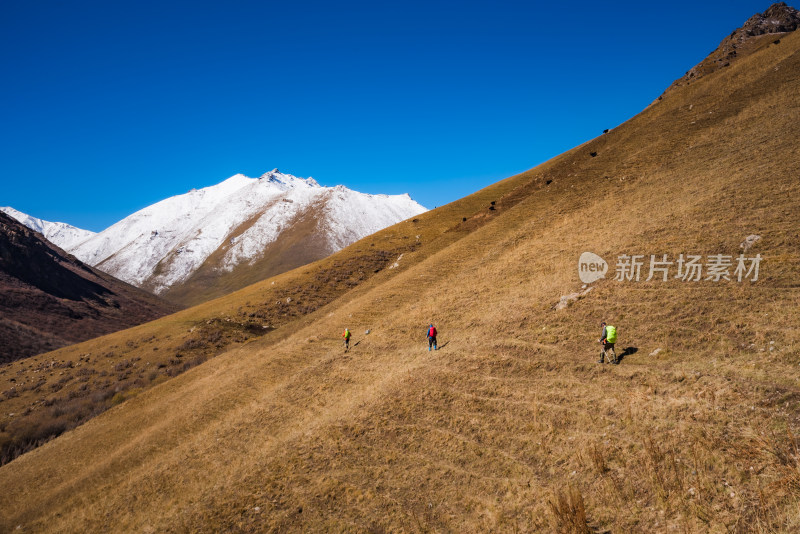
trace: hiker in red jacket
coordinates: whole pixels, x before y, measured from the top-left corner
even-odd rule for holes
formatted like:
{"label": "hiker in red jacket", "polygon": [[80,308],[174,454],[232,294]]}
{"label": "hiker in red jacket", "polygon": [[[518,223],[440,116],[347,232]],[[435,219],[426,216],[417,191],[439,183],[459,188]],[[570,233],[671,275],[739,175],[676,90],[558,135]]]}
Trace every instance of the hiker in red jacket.
{"label": "hiker in red jacket", "polygon": [[430,324],[427,331],[427,335],[429,346],[429,352],[433,346],[433,350],[438,350],[437,343],[437,331],[435,327],[431,324]]}

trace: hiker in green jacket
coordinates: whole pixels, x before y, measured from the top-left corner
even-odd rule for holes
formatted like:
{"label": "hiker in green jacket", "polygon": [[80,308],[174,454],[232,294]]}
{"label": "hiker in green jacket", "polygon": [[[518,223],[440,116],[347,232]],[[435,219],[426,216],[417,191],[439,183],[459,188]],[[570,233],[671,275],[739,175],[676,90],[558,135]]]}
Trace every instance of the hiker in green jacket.
{"label": "hiker in green jacket", "polygon": [[344,332],[343,332],[342,336],[344,339],[345,351],[349,350],[349,346],[351,335],[351,333],[348,328],[345,328]]}
{"label": "hiker in green jacket", "polygon": [[619,364],[615,351],[614,346],[617,338],[616,327],[606,324],[606,322],[602,322],[601,325],[603,328],[601,339],[598,341],[602,344],[601,356],[598,362],[599,363],[603,364],[607,353],[610,351],[611,356],[609,356],[609,363],[615,364]]}

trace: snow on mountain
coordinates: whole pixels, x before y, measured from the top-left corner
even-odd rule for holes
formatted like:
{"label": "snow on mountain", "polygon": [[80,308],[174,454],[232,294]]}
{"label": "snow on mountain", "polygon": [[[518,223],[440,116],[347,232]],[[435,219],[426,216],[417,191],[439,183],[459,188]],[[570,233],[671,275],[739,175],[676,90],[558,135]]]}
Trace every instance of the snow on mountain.
{"label": "snow on mountain", "polygon": [[262,257],[266,248],[280,239],[283,233],[302,221],[313,219],[313,228],[325,242],[317,257],[323,257],[383,228],[427,210],[407,195],[368,195],[341,186],[323,187],[311,178],[305,179],[282,173],[276,169],[256,179],[237,174],[216,185],[166,199],[141,210],[68,250],[82,260],[134,285],[145,288],[159,294],[185,281],[205,263],[212,262],[216,272],[230,271],[241,264],[252,264]]}
{"label": "snow on mountain", "polygon": [[81,242],[95,235],[95,232],[81,229],[65,223],[57,222],[50,222],[28,215],[10,207],[0,207],[0,210],[18,221],[28,228],[40,233],[50,242],[63,249],[68,251]]}

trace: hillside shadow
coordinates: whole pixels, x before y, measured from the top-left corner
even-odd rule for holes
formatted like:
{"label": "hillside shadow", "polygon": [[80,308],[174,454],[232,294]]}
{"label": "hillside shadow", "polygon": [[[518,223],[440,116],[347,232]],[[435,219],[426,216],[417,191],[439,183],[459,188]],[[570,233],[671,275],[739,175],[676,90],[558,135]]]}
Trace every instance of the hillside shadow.
{"label": "hillside shadow", "polygon": [[623,359],[627,356],[634,354],[639,351],[637,347],[629,346],[624,349],[618,356],[617,360],[621,363]]}
{"label": "hillside shadow", "polygon": [[0,273],[55,297],[76,302],[84,300],[92,301],[108,306],[103,298],[115,294],[112,290],[90,279],[97,277],[87,266],[52,245],[4,213],[0,217]]}

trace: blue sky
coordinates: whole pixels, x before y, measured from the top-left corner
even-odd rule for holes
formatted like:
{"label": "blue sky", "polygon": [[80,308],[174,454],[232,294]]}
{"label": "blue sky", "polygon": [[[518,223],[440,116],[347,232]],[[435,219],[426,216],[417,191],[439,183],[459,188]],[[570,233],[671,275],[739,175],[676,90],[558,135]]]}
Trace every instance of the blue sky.
{"label": "blue sky", "polygon": [[217,183],[239,172],[255,177],[274,168],[330,186],[340,184],[368,193],[407,193],[428,208],[442,205],[554,157],[635,115],[753,14],[767,10],[769,1],[650,2],[423,1],[385,2],[158,1],[116,2],[3,0],[0,4],[0,155],[1,203],[38,217],[97,231],[160,199]]}

